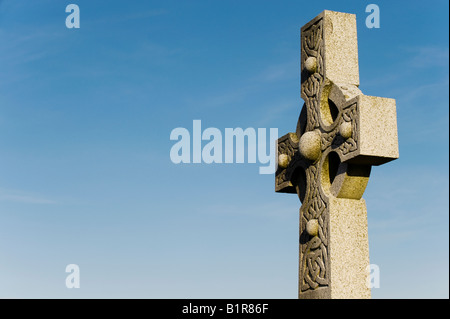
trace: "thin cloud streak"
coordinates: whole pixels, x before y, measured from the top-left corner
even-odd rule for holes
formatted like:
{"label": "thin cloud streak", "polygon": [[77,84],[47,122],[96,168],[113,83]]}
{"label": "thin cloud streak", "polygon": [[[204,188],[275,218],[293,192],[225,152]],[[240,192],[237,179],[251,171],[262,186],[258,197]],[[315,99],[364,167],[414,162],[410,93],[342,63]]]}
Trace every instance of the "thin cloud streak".
{"label": "thin cloud streak", "polygon": [[52,200],[50,200],[39,195],[29,193],[25,193],[20,191],[12,191],[10,190],[0,189],[0,201],[11,202],[21,203],[34,204],[57,204],[57,202]]}

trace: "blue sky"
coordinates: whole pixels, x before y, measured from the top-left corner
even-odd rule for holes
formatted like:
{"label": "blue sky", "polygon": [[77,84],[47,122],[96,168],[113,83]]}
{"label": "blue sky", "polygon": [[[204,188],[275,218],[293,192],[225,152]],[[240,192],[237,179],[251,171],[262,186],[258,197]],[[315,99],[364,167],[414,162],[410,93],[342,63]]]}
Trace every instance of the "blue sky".
{"label": "blue sky", "polygon": [[[274,175],[258,175],[259,164],[173,164],[170,159],[170,132],[177,127],[192,129],[192,120],[201,119],[203,127],[278,128],[280,136],[294,130],[302,103],[299,94],[300,27],[325,9],[357,14],[361,90],[366,94],[397,99],[400,159],[373,169],[364,197],[367,203],[371,262],[380,266],[380,288],[371,290],[374,298],[448,298],[449,284],[449,164],[449,88],[448,1],[377,1],[381,15],[380,29],[365,28],[365,1],[64,1],[58,0],[24,1],[2,0],[0,6],[0,298],[297,298],[298,210],[301,204],[296,196],[274,193]],[[67,29],[65,7],[72,2],[80,5],[81,29]],[[66,289],[67,264],[79,264],[81,289]]]}

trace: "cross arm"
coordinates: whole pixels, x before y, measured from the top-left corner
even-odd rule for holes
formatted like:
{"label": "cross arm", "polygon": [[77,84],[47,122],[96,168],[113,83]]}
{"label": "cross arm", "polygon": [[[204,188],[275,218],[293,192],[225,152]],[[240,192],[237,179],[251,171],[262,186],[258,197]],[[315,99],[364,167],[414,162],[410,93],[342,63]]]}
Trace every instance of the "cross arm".
{"label": "cross arm", "polygon": [[[396,110],[396,104],[394,99],[370,96],[361,94],[348,101],[344,107],[343,114],[337,134],[345,141],[340,145],[338,144],[331,147],[340,153],[341,161],[354,164],[367,165],[380,165],[399,158],[397,129]],[[345,146],[343,147],[348,140],[352,140],[355,143],[353,152],[344,152]],[[345,134],[345,125],[351,125],[350,130],[350,137],[346,139],[341,136]],[[352,112],[346,114],[346,110],[352,110]]]}
{"label": "cross arm", "polygon": [[278,139],[277,144],[277,169],[275,175],[275,191],[282,193],[297,193],[295,185],[293,185],[292,180],[296,170],[300,166],[298,147],[299,140],[296,133],[289,133]]}

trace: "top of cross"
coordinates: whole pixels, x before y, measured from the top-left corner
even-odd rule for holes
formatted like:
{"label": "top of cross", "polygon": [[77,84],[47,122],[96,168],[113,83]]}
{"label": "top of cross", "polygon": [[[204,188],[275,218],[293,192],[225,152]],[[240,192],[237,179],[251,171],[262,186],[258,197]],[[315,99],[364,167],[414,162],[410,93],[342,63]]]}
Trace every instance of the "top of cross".
{"label": "top of cross", "polygon": [[[366,96],[359,90],[359,75],[356,20],[355,15],[326,10],[301,28],[301,95],[305,103],[299,118],[296,133],[290,133],[279,139],[278,169],[276,176],[276,192],[297,192],[298,185],[294,185],[302,174],[300,167],[304,169],[314,164],[320,172],[330,152],[337,168],[344,163],[364,166],[379,165],[398,158],[398,150],[395,99]],[[349,198],[361,196],[364,191],[360,189]],[[331,176],[329,180],[334,181],[336,176]],[[323,179],[316,181],[322,184]]]}

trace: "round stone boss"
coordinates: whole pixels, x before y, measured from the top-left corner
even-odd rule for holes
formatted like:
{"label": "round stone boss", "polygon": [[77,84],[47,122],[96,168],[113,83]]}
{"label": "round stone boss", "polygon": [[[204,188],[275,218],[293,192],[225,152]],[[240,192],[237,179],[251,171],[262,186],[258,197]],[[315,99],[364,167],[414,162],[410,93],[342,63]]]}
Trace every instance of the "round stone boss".
{"label": "round stone boss", "polygon": [[317,236],[318,234],[319,227],[319,223],[317,219],[310,219],[306,224],[306,229],[307,233],[311,236]]}
{"label": "round stone boss", "polygon": [[309,57],[305,60],[304,65],[305,69],[310,73],[315,73],[317,69],[317,59],[314,57]]}
{"label": "round stone boss", "polygon": [[289,156],[286,154],[280,154],[278,157],[278,166],[283,169],[288,167],[289,163]]}
{"label": "round stone boss", "polygon": [[299,144],[299,150],[301,155],[305,158],[311,161],[315,162],[320,158],[321,152],[321,135],[319,130],[315,130],[313,131],[306,132],[300,137]]}

